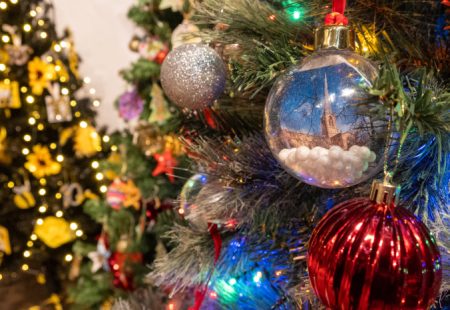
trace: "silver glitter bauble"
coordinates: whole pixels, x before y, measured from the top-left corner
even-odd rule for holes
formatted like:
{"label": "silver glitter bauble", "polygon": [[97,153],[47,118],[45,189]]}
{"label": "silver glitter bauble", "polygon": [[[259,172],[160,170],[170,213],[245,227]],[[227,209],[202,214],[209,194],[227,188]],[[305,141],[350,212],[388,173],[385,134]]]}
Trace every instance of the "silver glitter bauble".
{"label": "silver glitter bauble", "polygon": [[180,107],[194,109],[202,109],[212,104],[224,91],[226,79],[226,68],[220,56],[212,49],[206,45],[202,44],[185,44],[171,51],[167,56],[161,68],[161,83],[164,91],[170,100]]}

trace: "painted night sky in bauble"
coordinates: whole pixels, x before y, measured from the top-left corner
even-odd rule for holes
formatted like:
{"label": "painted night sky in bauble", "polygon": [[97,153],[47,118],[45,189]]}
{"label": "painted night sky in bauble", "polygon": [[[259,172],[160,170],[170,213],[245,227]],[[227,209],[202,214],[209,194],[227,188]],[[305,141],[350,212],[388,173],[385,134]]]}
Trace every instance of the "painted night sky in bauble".
{"label": "painted night sky in bauble", "polygon": [[368,85],[367,81],[361,77],[360,73],[348,64],[341,63],[336,65],[323,67],[305,71],[293,70],[288,73],[280,98],[281,104],[280,118],[281,128],[304,133],[319,135],[321,134],[321,119],[323,112],[325,76],[327,77],[329,99],[332,112],[336,117],[337,128],[342,132],[350,130],[352,126],[355,126],[361,116],[355,115],[356,110],[354,106],[359,101],[366,99],[367,95],[363,87]]}

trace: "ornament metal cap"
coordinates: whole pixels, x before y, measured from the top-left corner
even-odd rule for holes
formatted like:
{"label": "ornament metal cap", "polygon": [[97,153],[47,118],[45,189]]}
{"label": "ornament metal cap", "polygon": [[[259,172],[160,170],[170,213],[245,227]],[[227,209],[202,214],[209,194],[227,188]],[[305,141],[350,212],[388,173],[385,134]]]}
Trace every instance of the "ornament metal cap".
{"label": "ornament metal cap", "polygon": [[383,203],[388,205],[392,203],[392,202],[396,203],[396,201],[399,191],[399,187],[388,182],[379,180],[375,180],[372,184],[370,195],[370,200],[371,200],[379,204]]}
{"label": "ornament metal cap", "polygon": [[315,49],[337,49],[339,50],[348,49],[355,50],[355,36],[354,31],[350,28],[346,26],[338,25],[326,25],[320,27],[315,30]]}

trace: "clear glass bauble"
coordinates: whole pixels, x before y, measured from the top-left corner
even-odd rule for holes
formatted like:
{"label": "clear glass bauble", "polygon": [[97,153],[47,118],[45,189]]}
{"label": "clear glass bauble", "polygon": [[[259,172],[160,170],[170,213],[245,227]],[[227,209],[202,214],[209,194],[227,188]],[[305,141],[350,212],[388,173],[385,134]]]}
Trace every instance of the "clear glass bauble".
{"label": "clear glass bauble", "polygon": [[385,143],[385,135],[381,133],[385,124],[372,119],[363,113],[361,108],[367,103],[370,97],[366,90],[377,77],[378,71],[372,63],[363,57],[349,50],[323,49],[304,59],[302,63],[291,68],[275,82],[267,99],[265,110],[265,132],[268,143],[274,155],[288,172],[308,184],[324,188],[343,188],[357,184],[371,177],[380,170],[382,163],[382,156]]}
{"label": "clear glass bauble", "polygon": [[190,177],[183,186],[180,194],[180,198],[179,213],[187,220],[196,226],[202,227],[208,224],[203,218],[199,218],[192,216],[192,212],[198,207],[195,202],[198,195],[208,181],[206,175],[199,173]]}

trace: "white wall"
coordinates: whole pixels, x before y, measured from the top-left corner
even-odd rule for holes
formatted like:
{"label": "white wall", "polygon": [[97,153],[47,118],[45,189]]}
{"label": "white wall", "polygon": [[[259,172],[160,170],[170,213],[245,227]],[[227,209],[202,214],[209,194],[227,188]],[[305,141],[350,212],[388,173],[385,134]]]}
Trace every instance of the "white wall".
{"label": "white wall", "polygon": [[128,49],[128,42],[136,30],[134,25],[126,17],[129,7],[137,0],[54,0],[57,29],[61,32],[66,26],[72,30],[77,51],[82,59],[80,73],[85,77],[90,77],[92,87],[96,88],[96,95],[100,98],[102,103],[98,110],[99,114],[97,119],[98,125],[107,125],[109,129],[122,128],[123,124],[118,117],[113,105],[114,100],[125,90],[126,84],[118,74],[119,70],[127,67],[137,56]]}

